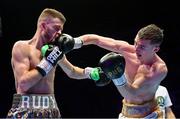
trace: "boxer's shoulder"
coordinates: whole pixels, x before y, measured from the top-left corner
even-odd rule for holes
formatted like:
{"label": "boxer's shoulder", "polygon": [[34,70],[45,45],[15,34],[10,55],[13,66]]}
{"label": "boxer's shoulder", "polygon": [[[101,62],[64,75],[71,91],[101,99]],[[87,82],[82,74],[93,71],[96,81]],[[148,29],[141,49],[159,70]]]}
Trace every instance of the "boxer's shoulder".
{"label": "boxer's shoulder", "polygon": [[28,41],[18,40],[20,41],[15,42],[12,49],[12,54],[16,54],[29,51],[31,46],[32,45],[29,45]]}
{"label": "boxer's shoulder", "polygon": [[19,40],[15,42],[14,45],[14,46],[19,45],[28,45],[32,44],[32,40]]}
{"label": "boxer's shoulder", "polygon": [[167,66],[164,61],[161,60],[156,62],[152,65],[152,70],[158,74],[161,75],[167,75],[168,70]]}

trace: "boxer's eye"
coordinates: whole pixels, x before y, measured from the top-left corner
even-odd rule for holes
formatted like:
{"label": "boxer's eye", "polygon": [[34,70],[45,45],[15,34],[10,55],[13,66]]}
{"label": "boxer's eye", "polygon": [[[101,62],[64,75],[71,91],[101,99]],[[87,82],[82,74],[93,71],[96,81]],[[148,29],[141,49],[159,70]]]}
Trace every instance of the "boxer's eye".
{"label": "boxer's eye", "polygon": [[60,25],[54,25],[54,27],[53,28],[57,31],[61,30],[62,32],[62,29]]}
{"label": "boxer's eye", "polygon": [[140,49],[145,49],[145,46],[141,45],[140,44]]}

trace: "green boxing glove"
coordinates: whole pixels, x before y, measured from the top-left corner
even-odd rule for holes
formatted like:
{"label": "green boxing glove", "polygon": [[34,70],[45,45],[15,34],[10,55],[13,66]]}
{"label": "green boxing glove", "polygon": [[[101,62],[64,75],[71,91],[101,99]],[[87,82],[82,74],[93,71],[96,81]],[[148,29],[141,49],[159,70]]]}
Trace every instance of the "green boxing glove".
{"label": "green boxing glove", "polygon": [[40,62],[36,67],[36,68],[42,76],[46,76],[57,63],[63,56],[62,50],[61,52],[58,47],[53,45],[44,45],[41,49],[41,51],[43,58]]}
{"label": "green boxing glove", "polygon": [[104,73],[100,67],[92,68],[89,67],[85,68],[85,70],[86,75],[87,75],[89,76],[87,77],[95,81],[96,86],[104,86],[108,85],[111,81]]}

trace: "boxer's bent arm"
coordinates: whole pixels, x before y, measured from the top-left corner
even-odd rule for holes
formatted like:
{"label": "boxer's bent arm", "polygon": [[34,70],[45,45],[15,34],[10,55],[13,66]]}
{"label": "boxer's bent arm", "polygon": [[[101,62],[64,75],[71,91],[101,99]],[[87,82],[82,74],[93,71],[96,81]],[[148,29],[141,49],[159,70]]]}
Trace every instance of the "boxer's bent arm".
{"label": "boxer's bent arm", "polygon": [[67,75],[69,77],[73,79],[84,79],[88,78],[88,75],[86,75],[84,69],[78,67],[73,65],[67,60],[65,54],[63,58],[64,59],[61,59],[58,63],[58,64]]}
{"label": "boxer's bent arm", "polygon": [[142,65],[139,67],[133,83],[132,86],[137,88],[137,89],[139,88],[147,82],[158,84],[160,84],[161,81],[166,77],[167,73],[167,68],[165,64],[160,64],[160,63],[158,64],[150,67],[147,65]]}
{"label": "boxer's bent arm", "polygon": [[82,39],[83,43],[83,45],[89,45],[91,44],[96,45],[102,48],[115,52],[121,53],[123,56],[124,51],[133,52],[135,51],[134,47],[127,42],[122,40],[116,40],[112,38],[106,37],[101,36],[93,34],[86,34],[88,35],[83,35],[78,38]]}
{"label": "boxer's bent arm", "polygon": [[122,87],[118,87],[119,90],[121,94],[124,98],[132,98],[130,99],[134,98],[134,97],[139,95],[139,92],[146,91],[148,92],[150,87],[151,89],[153,88],[155,89],[165,77],[167,73],[167,68],[166,66],[162,66],[155,69],[150,69],[148,73],[143,73],[136,71],[138,72],[135,77],[134,82],[131,84],[127,83],[123,86]]}
{"label": "boxer's bent arm", "polygon": [[12,57],[11,62],[15,78],[15,81],[16,79],[18,85],[17,86],[17,92],[21,92],[21,93],[25,92],[30,88],[36,84],[42,77],[40,73],[35,69],[30,70],[29,59],[28,57],[23,55],[25,50],[22,50],[22,45],[20,46],[19,44],[15,44],[12,51]]}

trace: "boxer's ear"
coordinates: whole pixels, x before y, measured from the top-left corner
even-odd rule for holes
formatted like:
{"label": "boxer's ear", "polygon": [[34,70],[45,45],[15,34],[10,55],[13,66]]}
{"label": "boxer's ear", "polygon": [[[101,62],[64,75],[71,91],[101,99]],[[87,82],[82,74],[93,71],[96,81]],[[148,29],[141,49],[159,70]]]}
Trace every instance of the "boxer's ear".
{"label": "boxer's ear", "polygon": [[160,47],[159,46],[155,46],[154,51],[154,52],[158,52],[160,49]]}
{"label": "boxer's ear", "polygon": [[46,23],[45,22],[41,22],[40,24],[40,28],[43,30],[47,29],[46,28]]}

